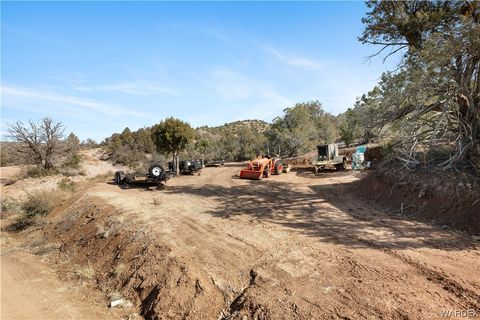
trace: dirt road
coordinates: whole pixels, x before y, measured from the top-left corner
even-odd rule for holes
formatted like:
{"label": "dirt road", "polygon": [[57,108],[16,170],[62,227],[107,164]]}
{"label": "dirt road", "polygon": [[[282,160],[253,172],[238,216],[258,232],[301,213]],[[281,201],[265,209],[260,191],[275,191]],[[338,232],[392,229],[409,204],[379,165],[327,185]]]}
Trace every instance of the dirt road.
{"label": "dirt road", "polygon": [[1,298],[0,311],[1,319],[8,320],[46,319],[44,320],[61,319],[119,319],[119,315],[108,311],[106,304],[102,307],[93,302],[90,291],[80,285],[69,282],[62,281],[55,275],[55,270],[41,260],[38,256],[15,247],[2,245],[2,252],[0,257],[1,275]]}
{"label": "dirt road", "polygon": [[480,316],[480,255],[479,244],[461,233],[449,232],[420,223],[396,219],[357,199],[351,186],[360,176],[347,172],[322,173],[318,177],[311,173],[292,173],[258,181],[241,180],[234,177],[241,166],[227,163],[224,167],[204,169],[201,176],[183,176],[170,181],[165,191],[150,191],[143,188],[120,188],[115,185],[101,184],[89,190],[87,196],[101,199],[119,209],[118,220],[145,230],[171,250],[170,254],[183,262],[191,269],[205,273],[223,294],[228,309],[221,311],[229,317],[243,315],[272,318],[340,318],[344,319],[371,318],[428,319],[439,318],[441,312],[473,310]]}

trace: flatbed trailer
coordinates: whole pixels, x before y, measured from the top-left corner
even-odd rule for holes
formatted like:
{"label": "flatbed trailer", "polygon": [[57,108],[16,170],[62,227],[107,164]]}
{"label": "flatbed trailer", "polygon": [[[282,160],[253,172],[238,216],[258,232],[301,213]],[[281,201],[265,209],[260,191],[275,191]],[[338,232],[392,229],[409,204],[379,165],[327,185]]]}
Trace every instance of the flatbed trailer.
{"label": "flatbed trailer", "polygon": [[172,174],[169,170],[164,170],[162,166],[158,165],[152,165],[146,174],[129,173],[127,174],[123,171],[119,171],[115,172],[115,183],[119,185],[138,184],[154,184],[160,187],[164,183],[169,180]]}

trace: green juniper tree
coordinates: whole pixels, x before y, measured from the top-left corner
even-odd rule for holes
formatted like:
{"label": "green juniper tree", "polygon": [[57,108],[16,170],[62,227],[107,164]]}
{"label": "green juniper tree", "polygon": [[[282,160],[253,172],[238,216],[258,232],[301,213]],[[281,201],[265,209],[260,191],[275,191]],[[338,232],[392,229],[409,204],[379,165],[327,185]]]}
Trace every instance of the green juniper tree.
{"label": "green juniper tree", "polygon": [[158,151],[163,153],[172,155],[175,169],[175,173],[178,173],[179,167],[178,157],[180,152],[186,150],[189,144],[193,141],[195,134],[194,129],[187,123],[175,118],[171,117],[162,121],[153,127],[151,131],[154,143]]}
{"label": "green juniper tree", "polygon": [[378,114],[383,123],[397,127],[401,132],[398,136],[398,157],[409,166],[420,166],[419,150],[447,149],[441,161],[437,161],[436,166],[445,169],[467,164],[480,170],[479,151],[480,113],[480,6],[478,1],[370,1],[366,3],[370,9],[363,21],[365,29],[360,38],[361,42],[382,46],[378,53],[388,52],[384,58],[398,52],[403,54],[398,71],[383,75],[380,85],[382,104]]}

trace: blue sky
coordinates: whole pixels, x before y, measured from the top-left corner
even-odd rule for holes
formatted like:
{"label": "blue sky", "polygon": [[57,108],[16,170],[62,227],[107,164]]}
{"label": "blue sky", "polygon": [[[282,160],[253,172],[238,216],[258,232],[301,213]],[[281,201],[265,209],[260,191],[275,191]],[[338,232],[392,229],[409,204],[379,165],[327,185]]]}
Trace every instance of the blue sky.
{"label": "blue sky", "polygon": [[363,2],[67,2],[1,2],[1,125],[4,134],[6,123],[39,119],[46,115],[62,122],[82,139],[91,138],[100,140],[128,126],[131,130],[157,123],[168,116],[175,116],[195,126],[207,125],[213,126],[236,120],[257,119],[268,121],[282,114],[283,109],[301,101],[320,100],[326,111],[337,114],[352,106],[356,98],[373,87],[387,67],[378,57],[366,63],[365,59],[379,48],[363,45],[356,40],[363,30],[361,20],[367,9]]}

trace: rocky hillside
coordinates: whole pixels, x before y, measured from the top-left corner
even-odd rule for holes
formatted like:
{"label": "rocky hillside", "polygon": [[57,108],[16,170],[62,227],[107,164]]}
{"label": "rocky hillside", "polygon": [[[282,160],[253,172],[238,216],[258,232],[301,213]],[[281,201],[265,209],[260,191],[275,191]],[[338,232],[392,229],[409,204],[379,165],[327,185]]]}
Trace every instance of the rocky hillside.
{"label": "rocky hillside", "polygon": [[204,126],[197,128],[198,129],[209,131],[220,131],[224,130],[233,131],[237,131],[242,128],[246,128],[251,129],[257,132],[264,132],[269,128],[270,124],[262,120],[258,120],[244,120],[226,123],[224,125],[212,127]]}

